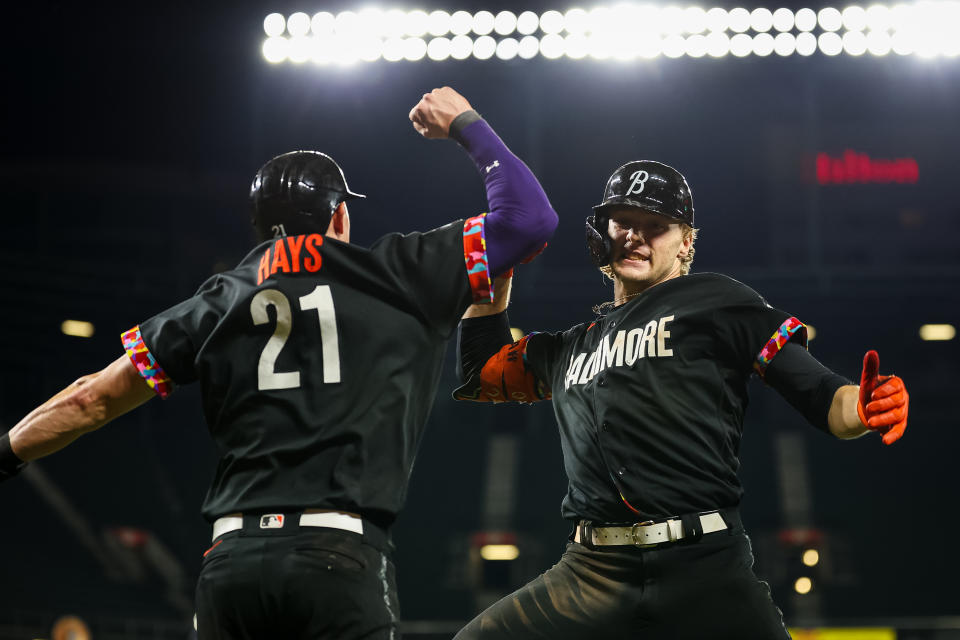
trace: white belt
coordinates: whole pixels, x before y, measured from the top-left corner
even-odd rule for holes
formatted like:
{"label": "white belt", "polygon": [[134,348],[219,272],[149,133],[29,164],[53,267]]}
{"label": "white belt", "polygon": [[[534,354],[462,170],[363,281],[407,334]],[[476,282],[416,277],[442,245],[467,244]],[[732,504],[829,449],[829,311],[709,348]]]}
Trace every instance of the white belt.
{"label": "white belt", "polygon": [[[308,512],[300,515],[299,520],[299,526],[335,528],[352,532],[363,535],[363,521],[358,515],[342,512]],[[243,515],[232,515],[219,518],[214,522],[212,539],[216,540],[220,535],[243,528]],[[273,529],[282,528],[285,524],[283,514],[261,514],[259,518],[259,529]]]}
{"label": "white belt", "polygon": [[[588,528],[592,533],[592,544],[597,546],[630,545],[645,547],[678,540],[688,537],[689,533],[683,531],[681,519],[670,519],[659,523],[638,523],[631,526],[615,526],[593,527]],[[727,529],[727,525],[719,512],[712,512],[699,515],[702,533],[706,534]],[[577,525],[574,541],[580,543],[582,526]]]}

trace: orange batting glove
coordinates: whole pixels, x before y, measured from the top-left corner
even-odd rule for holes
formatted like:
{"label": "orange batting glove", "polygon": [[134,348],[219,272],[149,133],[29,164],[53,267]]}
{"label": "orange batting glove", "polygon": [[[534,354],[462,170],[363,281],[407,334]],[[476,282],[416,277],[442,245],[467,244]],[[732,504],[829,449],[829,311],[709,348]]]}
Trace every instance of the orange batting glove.
{"label": "orange batting glove", "polygon": [[909,397],[902,379],[897,376],[878,376],[879,364],[879,357],[876,351],[872,350],[865,353],[857,409],[861,421],[868,429],[881,433],[883,441],[886,445],[892,444],[902,436],[907,424]]}

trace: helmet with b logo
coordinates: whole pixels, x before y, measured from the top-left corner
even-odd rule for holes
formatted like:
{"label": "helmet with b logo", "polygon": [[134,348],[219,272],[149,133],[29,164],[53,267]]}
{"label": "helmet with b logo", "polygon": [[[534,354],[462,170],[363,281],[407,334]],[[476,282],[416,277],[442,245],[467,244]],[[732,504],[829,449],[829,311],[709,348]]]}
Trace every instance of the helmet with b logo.
{"label": "helmet with b logo", "polygon": [[595,214],[587,218],[586,229],[586,240],[594,264],[598,267],[606,266],[610,260],[610,239],[607,232],[607,223],[610,210],[623,207],[633,207],[661,215],[694,227],[694,212],[691,191],[683,175],[672,167],[656,161],[641,160],[629,162],[616,169],[607,181],[602,202],[593,207]]}

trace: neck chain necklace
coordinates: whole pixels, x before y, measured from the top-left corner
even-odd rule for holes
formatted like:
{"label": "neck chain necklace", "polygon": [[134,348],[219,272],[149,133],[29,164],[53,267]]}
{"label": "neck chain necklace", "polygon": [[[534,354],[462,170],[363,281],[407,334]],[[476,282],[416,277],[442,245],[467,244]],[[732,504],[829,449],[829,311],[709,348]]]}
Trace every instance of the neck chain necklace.
{"label": "neck chain necklace", "polygon": [[602,315],[614,309],[629,300],[644,293],[644,291],[634,293],[622,296],[611,301],[604,302],[594,306],[593,310],[595,314]]}

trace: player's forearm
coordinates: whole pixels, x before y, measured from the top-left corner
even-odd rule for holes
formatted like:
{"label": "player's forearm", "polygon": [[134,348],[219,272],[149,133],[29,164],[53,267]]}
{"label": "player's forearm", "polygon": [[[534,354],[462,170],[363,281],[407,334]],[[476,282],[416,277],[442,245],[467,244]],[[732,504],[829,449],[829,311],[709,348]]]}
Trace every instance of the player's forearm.
{"label": "player's forearm", "polygon": [[479,375],[482,369],[489,359],[495,355],[504,345],[510,344],[513,340],[509,325],[509,321],[506,313],[502,311],[500,313],[464,318],[460,323],[457,346],[457,374],[460,381],[465,382]]}
{"label": "player's forearm", "polygon": [[99,372],[82,377],[62,390],[22,419],[9,433],[11,449],[20,460],[29,461],[43,457],[61,449],[85,433],[95,430],[153,397],[154,393],[140,376],[125,354]]}
{"label": "player's forearm", "polygon": [[511,152],[487,123],[471,110],[459,115],[451,124],[450,135],[464,147],[477,167],[484,181],[490,211],[485,222],[485,234],[490,272],[497,276],[541,249],[557,227],[558,218],[541,186],[529,168]]}
{"label": "player's forearm", "polygon": [[489,304],[474,304],[469,307],[462,317],[463,319],[480,317],[494,315],[504,312],[508,308],[512,289],[512,276],[504,277],[502,276],[494,279],[494,285],[493,302]]}
{"label": "player's forearm", "polygon": [[30,413],[10,430],[11,447],[15,455],[23,461],[30,461],[50,454],[64,447],[84,433],[97,428],[101,425],[106,412],[104,403],[91,396],[90,384],[98,374],[93,374],[80,378]]}
{"label": "player's forearm", "polygon": [[868,430],[861,421],[858,415],[857,409],[859,386],[855,385],[846,385],[839,388],[834,395],[828,415],[828,421],[830,432],[838,438],[843,439],[856,438],[865,434]]}

